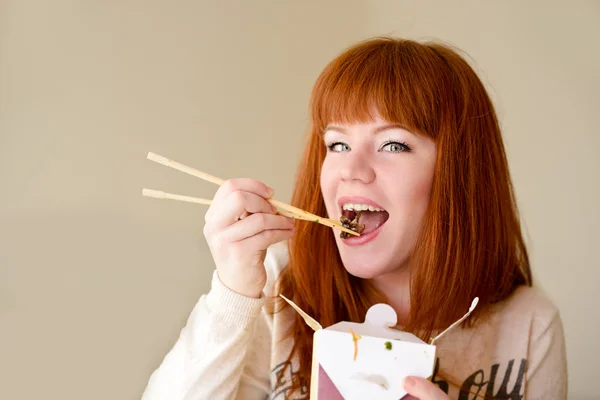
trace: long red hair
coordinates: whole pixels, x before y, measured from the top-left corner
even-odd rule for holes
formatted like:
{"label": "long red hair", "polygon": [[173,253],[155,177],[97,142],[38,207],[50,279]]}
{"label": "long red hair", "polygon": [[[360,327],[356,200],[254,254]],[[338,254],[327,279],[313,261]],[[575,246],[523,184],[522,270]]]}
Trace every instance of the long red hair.
{"label": "long red hair", "polygon": [[[410,259],[410,310],[406,330],[414,332],[427,341],[433,332],[447,327],[465,313],[474,297],[479,297],[479,305],[470,319],[471,324],[486,311],[487,305],[503,300],[520,285],[531,285],[532,277],[527,251],[523,239],[500,129],[493,105],[482,83],[475,72],[458,52],[445,45],[390,38],[375,38],[350,47],[326,66],[315,84],[311,99],[311,126],[298,172],[291,204],[319,215],[327,215],[319,183],[321,168],[326,152],[321,135],[329,122],[348,123],[371,121],[374,109],[389,123],[399,123],[416,133],[428,136],[437,144],[437,157],[430,202]],[[343,266],[331,230],[319,224],[299,222],[289,248],[290,263],[280,276],[279,291],[290,298],[325,327],[343,320],[361,322],[370,306],[385,299],[369,282],[350,275]],[[292,386],[296,389],[310,381],[312,330],[298,316],[289,333],[295,342],[289,358],[299,357],[299,373]]]}

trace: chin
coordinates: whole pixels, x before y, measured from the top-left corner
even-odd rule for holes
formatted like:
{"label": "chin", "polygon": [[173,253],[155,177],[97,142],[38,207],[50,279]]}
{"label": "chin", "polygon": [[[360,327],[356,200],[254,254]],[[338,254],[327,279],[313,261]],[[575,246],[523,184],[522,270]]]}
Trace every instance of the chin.
{"label": "chin", "polygon": [[343,266],[349,274],[362,279],[371,279],[380,277],[404,269],[407,265],[409,259],[407,249],[402,247],[390,247],[389,245],[381,246],[369,246],[347,247],[342,243],[338,243],[338,249]]}
{"label": "chin", "polygon": [[356,277],[363,279],[371,279],[390,272],[388,263],[382,263],[378,260],[371,258],[368,260],[358,260],[355,258],[346,260],[342,255],[342,261],[344,266],[348,273]]}
{"label": "chin", "polygon": [[393,229],[395,226],[385,223],[377,230],[357,238],[353,237],[346,239],[340,239],[338,231],[333,230],[337,247],[343,264],[347,272],[356,277],[363,279],[372,279],[392,273],[401,269],[405,266],[408,259],[408,247],[397,244],[405,242],[405,235],[397,234],[402,229]]}

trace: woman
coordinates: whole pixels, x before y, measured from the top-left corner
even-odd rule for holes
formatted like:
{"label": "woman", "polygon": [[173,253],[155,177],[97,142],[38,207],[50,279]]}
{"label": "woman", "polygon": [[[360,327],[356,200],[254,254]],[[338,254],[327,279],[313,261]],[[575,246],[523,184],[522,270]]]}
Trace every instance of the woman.
{"label": "woman", "polygon": [[566,358],[561,318],[555,306],[534,287],[526,248],[522,235],[499,126],[491,101],[476,74],[457,53],[444,45],[380,37],[354,45],[332,61],[318,78],[311,99],[311,130],[299,170],[292,203],[299,208],[335,219],[359,216],[366,228],[360,237],[340,238],[339,233],[316,223],[294,222],[282,216],[267,202],[274,190],[252,179],[232,179],[219,189],[207,214],[204,232],[216,264],[211,291],[200,299],[175,345],[151,377],[143,399],[308,399],[313,333],[292,309],[274,300],[282,292],[325,327],[343,320],[362,322],[369,306],[384,301],[396,310],[400,328],[415,333],[425,340],[461,317],[475,296],[480,299],[478,308],[460,329],[455,329],[438,342],[435,374],[430,380],[408,377],[403,385],[412,396],[422,399],[520,398],[535,399],[564,399],[567,391]]}

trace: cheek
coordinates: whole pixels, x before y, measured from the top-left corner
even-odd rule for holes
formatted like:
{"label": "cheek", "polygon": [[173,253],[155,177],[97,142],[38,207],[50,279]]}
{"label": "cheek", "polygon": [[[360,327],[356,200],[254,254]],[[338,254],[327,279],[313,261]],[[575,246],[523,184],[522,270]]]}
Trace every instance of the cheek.
{"label": "cheek", "polygon": [[334,188],[335,172],[330,163],[327,162],[326,158],[322,165],[320,177],[320,183],[321,189],[326,200],[331,194],[332,189]]}
{"label": "cheek", "polygon": [[337,185],[337,178],[338,174],[336,169],[332,167],[331,163],[328,163],[326,159],[322,166],[320,177],[320,185],[321,191],[328,213],[332,213],[337,207],[335,204]]}
{"label": "cheek", "polygon": [[394,192],[393,196],[403,208],[405,213],[412,214],[417,210],[422,210],[429,202],[432,184],[432,178],[428,175],[413,175],[406,175],[405,178],[410,177],[409,179],[398,180],[397,178],[388,183],[387,187],[394,188]]}
{"label": "cheek", "polygon": [[432,185],[432,180],[433,182],[432,176],[423,176],[422,178],[415,182],[413,190],[414,192],[415,201],[428,203],[429,202]]}

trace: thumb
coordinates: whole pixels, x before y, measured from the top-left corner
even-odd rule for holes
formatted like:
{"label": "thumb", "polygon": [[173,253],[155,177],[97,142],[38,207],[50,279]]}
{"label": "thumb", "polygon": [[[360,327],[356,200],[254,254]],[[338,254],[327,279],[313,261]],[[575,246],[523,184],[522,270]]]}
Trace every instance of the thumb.
{"label": "thumb", "polygon": [[428,380],[418,377],[414,377],[410,376],[405,378],[403,385],[404,389],[411,395],[421,400],[448,400],[449,398],[446,393],[441,390],[438,386]]}

